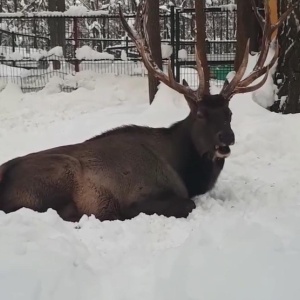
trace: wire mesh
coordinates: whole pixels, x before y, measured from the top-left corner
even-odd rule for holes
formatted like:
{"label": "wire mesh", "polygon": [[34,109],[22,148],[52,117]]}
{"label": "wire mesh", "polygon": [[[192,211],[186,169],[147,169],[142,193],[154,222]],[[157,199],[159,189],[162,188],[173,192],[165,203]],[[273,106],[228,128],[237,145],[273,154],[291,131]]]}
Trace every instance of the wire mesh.
{"label": "wire mesh", "polygon": [[[131,40],[126,36],[118,15],[74,16],[54,16],[41,15],[28,17],[23,16],[5,17],[0,17],[0,80],[6,82],[13,82],[21,86],[24,92],[43,89],[52,77],[58,77],[62,79],[62,90],[69,91],[77,88],[76,84],[68,82],[69,77],[81,71],[88,71],[103,74],[138,76],[147,76],[147,71],[141,62],[138,52]],[[179,73],[180,78],[188,78],[189,83],[196,85],[198,78],[194,68],[195,64],[194,47],[195,43],[194,20],[194,13],[193,9],[179,10],[172,8],[171,13],[167,13],[160,16],[160,22],[163,59],[171,55],[172,61],[178,68],[174,71]],[[224,11],[207,8],[207,43],[206,47],[211,73],[211,78],[221,82],[232,68],[235,50],[235,40],[236,28],[235,11]],[[124,15],[130,24],[134,23],[135,15]]]}

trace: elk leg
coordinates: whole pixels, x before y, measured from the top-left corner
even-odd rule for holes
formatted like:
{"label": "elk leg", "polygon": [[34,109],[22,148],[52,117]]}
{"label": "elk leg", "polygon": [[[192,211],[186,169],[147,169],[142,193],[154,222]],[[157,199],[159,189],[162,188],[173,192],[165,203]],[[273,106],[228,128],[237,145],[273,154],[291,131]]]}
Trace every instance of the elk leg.
{"label": "elk leg", "polygon": [[74,199],[79,216],[86,215],[88,216],[93,215],[101,221],[108,220],[115,220],[119,218],[119,203],[112,194],[112,193],[103,187],[95,186],[97,185],[87,180],[86,182],[83,182],[81,188],[76,195]]}
{"label": "elk leg", "polygon": [[60,209],[57,210],[57,212],[62,219],[66,221],[73,222],[77,222],[80,220],[80,216],[76,207],[73,202],[71,202],[67,204]]}
{"label": "elk leg", "polygon": [[146,213],[144,214],[150,215],[154,214],[161,215],[168,217],[186,218],[192,210],[196,207],[195,203],[191,199],[187,199],[173,194],[162,193],[162,194],[146,196],[130,205],[130,206],[122,211],[122,217],[125,219],[129,219],[134,217],[141,213]]}

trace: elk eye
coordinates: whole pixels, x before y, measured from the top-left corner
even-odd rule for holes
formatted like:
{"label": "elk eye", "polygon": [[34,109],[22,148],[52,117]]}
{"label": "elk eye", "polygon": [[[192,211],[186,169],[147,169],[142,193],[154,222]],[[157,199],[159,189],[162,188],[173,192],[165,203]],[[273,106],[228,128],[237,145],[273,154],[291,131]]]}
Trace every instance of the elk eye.
{"label": "elk eye", "polygon": [[205,115],[203,111],[199,110],[197,112],[197,117],[201,119],[204,119],[205,117]]}

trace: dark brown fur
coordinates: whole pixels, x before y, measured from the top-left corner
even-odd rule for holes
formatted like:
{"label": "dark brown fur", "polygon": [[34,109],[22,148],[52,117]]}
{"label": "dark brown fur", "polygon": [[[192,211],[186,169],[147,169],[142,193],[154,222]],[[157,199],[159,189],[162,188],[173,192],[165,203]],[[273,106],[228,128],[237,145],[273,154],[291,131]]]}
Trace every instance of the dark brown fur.
{"label": "dark brown fur", "polygon": [[54,148],[13,159],[0,167],[0,209],[8,213],[26,207],[42,213],[50,208],[55,209],[64,220],[75,221],[85,214],[89,215],[94,214],[97,219],[104,220],[129,219],[141,213],[180,217],[185,217],[191,212],[195,205],[191,198],[197,195],[205,193],[213,187],[224,165],[224,159],[212,160],[215,145],[220,144],[218,137],[220,132],[230,131],[230,112],[227,102],[219,96],[209,96],[208,105],[204,102],[197,106],[185,120],[176,123],[169,128],[155,128],[136,126],[125,126],[111,130],[82,143]]}

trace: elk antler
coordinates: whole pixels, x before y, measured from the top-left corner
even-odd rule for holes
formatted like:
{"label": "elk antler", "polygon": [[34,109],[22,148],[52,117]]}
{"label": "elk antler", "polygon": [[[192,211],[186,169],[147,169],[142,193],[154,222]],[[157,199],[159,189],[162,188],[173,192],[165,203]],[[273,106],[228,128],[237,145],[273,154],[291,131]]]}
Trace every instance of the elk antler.
{"label": "elk antler", "polygon": [[168,75],[165,74],[157,65],[153,59],[149,45],[149,38],[147,33],[148,9],[148,1],[140,1],[137,10],[137,14],[134,29],[130,27],[124,16],[120,6],[119,7],[119,11],[120,19],[125,30],[129,36],[136,46],[139,53],[140,54],[145,66],[149,72],[159,80],[171,88],[182,94],[188,96],[191,100],[198,101],[202,99],[204,91],[204,75],[200,59],[197,54],[197,68],[199,79],[199,86],[196,91],[190,88],[187,83],[181,84],[176,81],[173,74],[170,59],[168,65]]}
{"label": "elk antler", "polygon": [[[233,78],[230,83],[226,82],[223,87],[220,93],[224,98],[229,100],[234,94],[251,92],[258,89],[263,86],[267,79],[268,75],[269,69],[273,67],[278,57],[279,51],[279,47],[277,42],[274,55],[270,62],[265,67],[264,65],[268,54],[269,48],[271,43],[272,35],[284,21],[289,15],[300,1],[300,0],[296,1],[279,19],[278,22],[272,25],[270,15],[270,8],[268,0],[264,0],[265,20],[259,13],[254,0],[251,0],[252,5],[257,19],[260,25],[263,30],[262,43],[262,47],[257,61],[252,71],[249,76],[242,80],[246,70],[248,62],[249,46],[249,39],[246,46],[245,53],[241,64],[236,74]],[[261,81],[254,85],[248,86],[264,74],[266,74]]]}

